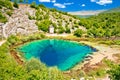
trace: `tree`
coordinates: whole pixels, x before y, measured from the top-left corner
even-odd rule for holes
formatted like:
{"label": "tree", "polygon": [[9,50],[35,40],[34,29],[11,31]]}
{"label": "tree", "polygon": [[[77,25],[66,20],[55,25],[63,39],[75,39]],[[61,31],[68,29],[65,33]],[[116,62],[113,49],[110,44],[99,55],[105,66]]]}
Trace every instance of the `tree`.
{"label": "tree", "polygon": [[11,11],[7,11],[6,14],[10,16],[14,13]]}
{"label": "tree", "polygon": [[17,0],[14,0],[13,6],[16,8],[19,8],[19,4],[18,6]]}
{"label": "tree", "polygon": [[46,68],[47,67],[38,60],[33,58],[32,58],[30,61],[26,62],[25,66],[28,72],[32,71],[33,70],[38,70],[42,71],[43,69],[43,71],[48,69]]}
{"label": "tree", "polygon": [[32,8],[36,8],[37,6],[36,7],[36,3],[37,2],[33,1],[30,6]]}
{"label": "tree", "polygon": [[67,33],[71,33],[69,26],[68,28],[67,26],[65,32]]}
{"label": "tree", "polygon": [[51,20],[50,22],[47,18],[47,20],[39,21],[36,23],[38,25],[38,29],[44,31],[44,32],[48,32],[49,27],[51,24]]}
{"label": "tree", "polygon": [[41,4],[39,4],[39,7],[46,8],[45,5]]}
{"label": "tree", "polygon": [[105,37],[110,38],[112,34],[111,30],[110,29],[106,29],[106,32],[104,34]]}
{"label": "tree", "polygon": [[110,78],[113,80],[120,80],[120,63],[119,65],[115,65],[109,70],[108,71],[109,75],[110,73]]}
{"label": "tree", "polygon": [[84,32],[80,29],[78,29],[74,31],[74,35],[78,37],[81,37],[83,33]]}
{"label": "tree", "polygon": [[12,35],[11,36],[7,38],[7,41],[12,45],[14,45],[18,40],[18,38],[16,36]]}
{"label": "tree", "polygon": [[5,23],[7,22],[7,17],[2,14],[2,12],[0,12],[0,22]]}
{"label": "tree", "polygon": [[64,29],[61,25],[58,29],[58,33],[62,33],[66,31]]}
{"label": "tree", "polygon": [[19,0],[20,3],[24,2],[22,1],[24,0]]}

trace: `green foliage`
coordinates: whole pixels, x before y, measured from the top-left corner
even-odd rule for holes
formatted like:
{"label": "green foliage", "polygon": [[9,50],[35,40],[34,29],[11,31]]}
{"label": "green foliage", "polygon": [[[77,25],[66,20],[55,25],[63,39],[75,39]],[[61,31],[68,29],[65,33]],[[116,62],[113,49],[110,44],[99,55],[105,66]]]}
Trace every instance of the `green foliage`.
{"label": "green foliage", "polygon": [[80,29],[78,29],[74,31],[74,35],[78,37],[81,37],[83,33],[84,32]]}
{"label": "green foliage", "polygon": [[49,15],[47,13],[44,17],[44,19],[49,19]]}
{"label": "green foliage", "polygon": [[27,35],[26,37],[24,36],[21,37],[20,40],[22,43],[29,42],[30,41],[42,39],[46,37],[44,34],[38,33],[34,33],[36,34]]}
{"label": "green foliage", "polygon": [[62,26],[59,26],[58,29],[58,33],[62,33],[66,31],[65,30]]}
{"label": "green foliage", "polygon": [[37,10],[35,14],[36,18],[37,21],[38,19],[38,21],[43,19],[43,15],[42,17],[43,13],[39,10]]}
{"label": "green foliage", "polygon": [[104,37],[109,38],[113,36],[118,37],[120,36],[120,27],[119,29],[120,25],[119,26],[120,22],[119,24],[120,16],[120,12],[115,12],[117,13],[103,13],[96,16],[93,16],[89,18],[85,19],[81,19],[79,23],[79,25],[81,25],[87,28],[89,30],[87,32],[89,37]]}
{"label": "green foliage", "polygon": [[68,28],[67,26],[65,32],[67,33],[71,33],[69,26]]}
{"label": "green foliage", "polygon": [[75,23],[74,27],[77,28],[80,26],[76,24]]}
{"label": "green foliage", "polygon": [[37,6],[35,1],[31,3],[30,7],[32,8],[36,8]]}
{"label": "green foliage", "polygon": [[50,9],[50,11],[54,12],[58,11],[54,8]]}
{"label": "green foliage", "polygon": [[[0,58],[6,58],[5,57],[7,55],[2,53],[7,53],[9,48],[7,41],[6,43],[1,46],[0,47]],[[3,56],[4,56],[4,57],[3,57]]]}
{"label": "green foliage", "polygon": [[72,18],[70,18],[69,21],[72,22]]}
{"label": "green foliage", "polygon": [[[70,78],[64,77],[63,73],[61,72],[56,68],[49,68],[47,67],[37,59],[33,58],[28,61],[24,61],[24,65],[20,65],[14,60],[16,59],[13,59],[9,53],[9,47],[10,49],[9,44],[11,42],[16,42],[16,45],[18,41],[19,43],[18,39],[19,41],[19,37],[12,36],[10,37],[9,38],[6,43],[5,43],[1,46],[0,47],[0,80],[70,80]],[[42,38],[42,35],[41,36]]]}
{"label": "green foliage", "polygon": [[116,7],[118,8],[114,8],[103,12],[104,13],[109,13],[120,12],[120,7]]}
{"label": "green foliage", "polygon": [[[43,31],[44,32],[48,32],[48,28],[52,23],[53,25],[55,30],[54,31],[58,33],[62,33],[66,32],[67,33],[71,33],[70,28],[68,27],[65,29],[64,30],[65,27],[63,26],[67,24],[68,26],[69,24],[70,21],[71,23],[70,22],[71,26],[73,22],[74,23],[77,25],[76,27],[78,28],[79,25],[78,24],[77,20],[74,19],[74,17],[66,12],[62,12],[55,9],[56,8],[50,8],[52,9],[47,8],[43,5],[41,4],[36,7],[38,8],[35,8],[35,3],[33,4],[32,2],[31,6],[34,6],[32,7],[36,9],[36,10],[34,18],[36,20],[36,24],[38,27],[38,29]],[[29,16],[29,19],[33,19],[33,17],[31,16]],[[63,16],[68,16],[68,19],[67,19]]]}
{"label": "green foliage", "polygon": [[108,71],[109,75],[110,73],[110,78],[113,80],[119,80],[120,78],[120,65],[115,65],[109,70]]}
{"label": "green foliage", "polygon": [[104,77],[106,74],[106,70],[103,68],[99,68],[95,70],[92,70],[86,74],[89,76],[102,77]]}
{"label": "green foliage", "polygon": [[120,45],[120,40],[116,40],[113,42],[117,45]]}
{"label": "green foliage", "polygon": [[0,22],[4,23],[7,22],[7,18],[0,12]]}
{"label": "green foliage", "polygon": [[43,4],[39,4],[39,7],[46,8]]}
{"label": "green foliage", "polygon": [[[0,22],[2,23],[6,23],[7,21],[7,17],[6,19],[5,13],[10,16],[12,15],[12,13],[13,7],[11,2],[9,1],[11,0],[0,0]],[[2,9],[4,10],[1,10]]]}
{"label": "green foliage", "polygon": [[25,72],[26,72],[24,68],[21,66],[16,64],[16,62],[12,59],[14,58],[10,58],[12,57],[8,54],[9,48],[7,41],[6,43],[1,46],[0,47],[0,66],[1,64],[0,69],[0,80],[8,80],[12,79],[19,80],[24,77],[25,77]]}
{"label": "green foliage", "polygon": [[[116,64],[112,61],[110,60],[106,60],[105,58],[104,63],[108,64],[106,65],[111,69],[107,70],[107,72],[110,76],[111,80],[119,80],[120,78],[120,64]],[[119,56],[118,54],[117,56]]]}
{"label": "green foliage", "polygon": [[6,14],[10,16],[14,13],[11,11],[7,11]]}
{"label": "green foliage", "polygon": [[7,8],[8,9],[13,9],[11,2],[8,0],[0,0],[0,6],[3,7]]}
{"label": "green foliage", "polygon": [[46,68],[45,65],[39,62],[39,60],[32,58],[34,59],[32,59],[25,64],[25,66],[28,72],[29,72],[33,70],[38,70],[42,71],[43,69],[43,71],[47,69]]}
{"label": "green foliage", "polygon": [[12,35],[8,38],[7,37],[7,41],[12,45],[13,45],[19,40],[16,36]]}
{"label": "green foliage", "polygon": [[20,3],[25,2],[23,0],[19,0]]}
{"label": "green foliage", "polygon": [[39,21],[36,23],[38,27],[38,29],[43,31],[48,32],[49,26],[51,25],[51,21],[50,21],[48,19],[44,20],[39,22]]}
{"label": "green foliage", "polygon": [[17,0],[14,0],[13,6],[16,8],[19,8],[19,4],[18,6]]}
{"label": "green foliage", "polygon": [[34,20],[36,18],[34,16],[28,15],[28,17],[30,20]]}

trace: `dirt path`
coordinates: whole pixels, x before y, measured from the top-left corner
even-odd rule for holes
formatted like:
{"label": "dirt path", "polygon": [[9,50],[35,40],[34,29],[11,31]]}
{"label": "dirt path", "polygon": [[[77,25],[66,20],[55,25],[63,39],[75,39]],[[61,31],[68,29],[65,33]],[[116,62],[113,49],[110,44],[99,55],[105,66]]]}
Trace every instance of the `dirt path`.
{"label": "dirt path", "polygon": [[81,65],[81,63],[77,65],[72,69],[74,70],[78,70],[82,68],[88,69],[87,68],[90,70],[90,67],[92,69],[98,67],[97,65],[100,65],[102,60],[105,58],[105,59],[109,59],[113,61],[115,61],[116,60],[114,56],[112,55],[117,54],[119,53],[120,55],[120,46],[118,47],[110,46],[102,44],[95,43],[86,41],[80,41],[80,43],[83,43],[91,46],[97,49],[98,51],[93,53],[93,54],[90,55],[86,58],[85,59],[82,63]]}
{"label": "dirt path", "polygon": [[51,37],[66,37],[71,35],[69,34],[46,34],[46,36]]}
{"label": "dirt path", "polygon": [[113,54],[117,54],[120,53],[120,48],[108,46],[106,45],[93,43],[84,41],[81,43],[84,43],[89,45],[97,49],[98,51],[93,53],[93,55],[89,55],[93,58],[89,60],[90,65],[91,65],[101,62],[102,59],[105,58],[109,59],[114,61]]}

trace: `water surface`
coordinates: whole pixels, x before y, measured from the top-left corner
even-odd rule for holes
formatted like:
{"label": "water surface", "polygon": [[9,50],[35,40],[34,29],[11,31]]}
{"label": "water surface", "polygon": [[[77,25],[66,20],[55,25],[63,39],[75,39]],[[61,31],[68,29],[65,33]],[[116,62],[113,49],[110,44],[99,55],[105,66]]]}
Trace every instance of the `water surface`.
{"label": "water surface", "polygon": [[86,56],[86,55],[91,53],[95,51],[96,50],[87,45],[80,44],[75,42],[63,40],[51,39],[45,39],[47,40],[43,40],[35,41],[31,42],[24,45],[19,48],[19,51],[22,52],[27,60],[31,59],[33,57],[38,58],[41,62],[45,63],[48,67],[57,66],[58,68],[59,69],[65,71],[63,70],[67,70],[73,67],[74,67],[75,63],[76,65],[77,63],[83,61]]}

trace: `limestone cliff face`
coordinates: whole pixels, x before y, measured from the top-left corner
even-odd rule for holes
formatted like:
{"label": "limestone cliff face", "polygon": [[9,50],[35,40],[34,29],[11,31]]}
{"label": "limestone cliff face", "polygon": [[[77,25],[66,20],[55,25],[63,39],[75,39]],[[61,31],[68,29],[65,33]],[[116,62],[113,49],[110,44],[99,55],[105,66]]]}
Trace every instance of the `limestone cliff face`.
{"label": "limestone cliff face", "polygon": [[[52,10],[48,8],[44,8],[40,7],[38,9],[32,8],[31,9],[30,5],[24,4],[19,4],[19,8],[14,8],[13,13],[11,16],[6,15],[6,16],[8,20],[9,21],[2,25],[1,26],[0,30],[1,28],[2,30],[0,32],[1,35],[6,38],[11,35],[14,34],[14,35],[19,34],[26,35],[31,34],[38,31],[43,31],[40,29],[38,30],[38,27],[40,27],[35,24],[37,23],[41,23],[45,21],[47,17],[47,20],[51,21],[51,22],[50,26],[51,24],[53,25],[54,23],[54,27],[56,26],[55,32],[58,33],[60,32],[61,26],[63,30],[64,28],[64,32],[63,32],[64,34],[66,29],[70,29],[70,33],[74,33],[75,30],[78,29],[78,28],[84,30],[82,31],[86,31],[86,28],[82,26],[79,25],[80,19],[76,18],[71,15],[60,12],[56,10],[57,11],[52,11]],[[41,17],[41,19],[39,20],[36,19],[38,18]],[[35,17],[32,19],[30,19],[30,17]],[[44,27],[45,27],[45,25],[41,26]],[[48,24],[47,26],[49,26]],[[46,32],[48,32],[47,30]]]}
{"label": "limestone cliff face", "polygon": [[3,25],[2,24],[3,30],[3,36],[6,37],[7,37],[12,34],[25,34],[25,35],[33,33],[39,30],[38,29],[38,28],[35,23],[37,21],[33,20],[29,20],[27,13],[32,14],[30,15],[34,15],[35,14],[35,10],[29,7],[29,5],[21,5],[20,4],[19,9],[14,9],[12,16],[8,17],[7,15],[8,21],[8,22]]}

